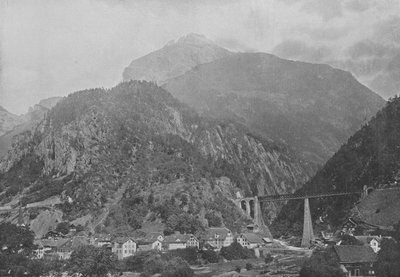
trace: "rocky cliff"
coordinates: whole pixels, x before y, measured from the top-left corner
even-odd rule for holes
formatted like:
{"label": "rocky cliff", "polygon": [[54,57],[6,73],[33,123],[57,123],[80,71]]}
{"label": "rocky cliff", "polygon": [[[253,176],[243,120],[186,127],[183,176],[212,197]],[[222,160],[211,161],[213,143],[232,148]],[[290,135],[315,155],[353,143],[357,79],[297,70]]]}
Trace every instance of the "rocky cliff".
{"label": "rocky cliff", "polygon": [[270,138],[276,141],[282,141],[294,149],[302,158],[320,165],[324,163],[340,146],[352,134],[384,105],[384,100],[366,87],[359,83],[350,73],[324,65],[304,63],[281,59],[275,56],[263,53],[237,53],[206,64],[199,65],[181,76],[170,80],[164,85],[165,89],[182,101],[195,108],[200,114],[208,117],[229,119],[246,125],[253,132],[264,138]]}
{"label": "rocky cliff", "polygon": [[[74,93],[60,101],[33,130],[19,135],[7,157],[0,162],[1,203],[6,204],[18,195],[23,205],[44,200],[58,194],[63,202],[57,206],[68,220],[76,220],[93,228],[100,226],[107,228],[138,228],[145,222],[161,222],[171,229],[175,228],[170,217],[177,214],[197,226],[194,222],[199,222],[200,226],[205,226],[219,218],[225,224],[233,228],[240,222],[244,223],[243,215],[230,201],[239,190],[244,196],[291,192],[307,180],[314,169],[311,165],[299,159],[283,144],[259,138],[242,126],[233,123],[216,121],[202,118],[192,109],[173,98],[169,93],[152,83],[134,81],[121,84],[109,90],[93,89]],[[279,210],[277,205],[264,206],[267,218],[273,218]]]}
{"label": "rocky cliff", "polygon": [[6,133],[0,134],[0,158],[6,155],[8,151],[12,149],[13,139],[16,136],[21,133],[32,129],[39,122],[43,119],[45,115],[55,104],[63,98],[59,97],[53,97],[41,100],[38,104],[36,104],[32,107],[30,107],[27,113],[16,118],[16,116],[10,117],[2,117],[0,114],[0,118],[3,118],[3,126],[8,126]]}

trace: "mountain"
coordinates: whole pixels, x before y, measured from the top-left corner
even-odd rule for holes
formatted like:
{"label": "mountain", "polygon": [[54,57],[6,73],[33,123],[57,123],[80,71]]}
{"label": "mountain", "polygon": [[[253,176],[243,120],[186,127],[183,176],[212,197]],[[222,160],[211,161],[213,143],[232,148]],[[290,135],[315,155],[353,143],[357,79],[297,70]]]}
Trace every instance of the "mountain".
{"label": "mountain", "polygon": [[29,111],[25,114],[18,117],[16,122],[14,117],[6,117],[4,120],[4,124],[8,124],[9,126],[8,130],[2,134],[0,134],[0,159],[6,155],[8,150],[12,148],[13,137],[25,131],[32,129],[37,123],[41,121],[46,113],[62,99],[62,97],[53,97],[44,99],[34,106],[29,108]]}
{"label": "mountain", "polygon": [[0,136],[11,130],[16,126],[18,125],[23,121],[21,117],[17,115],[15,115],[11,113],[1,106],[0,107]]}
{"label": "mountain", "polygon": [[[12,149],[0,163],[0,205],[10,205],[20,202],[31,207],[48,206],[28,209],[26,216],[33,219],[32,226],[44,225],[43,218],[63,218],[96,231],[103,230],[135,230],[146,224],[161,224],[170,231],[194,232],[209,224],[224,225],[236,230],[248,223],[249,219],[236,207],[233,201],[237,192],[247,196],[291,192],[295,190],[311,176],[311,168],[307,163],[299,159],[283,144],[259,138],[242,125],[202,118],[191,108],[172,97],[170,93],[150,82],[131,81],[117,86],[109,90],[93,89],[73,93],[59,102],[34,129],[18,135]],[[280,207],[272,204],[263,206],[267,218],[274,218]],[[51,217],[48,210],[53,204],[57,212]],[[6,218],[13,221],[17,216],[15,212]]]}
{"label": "mountain", "polygon": [[[310,200],[313,219],[321,218],[332,226],[339,226],[350,216],[359,216],[368,222],[379,225],[383,222],[396,223],[400,220],[397,201],[400,177],[400,143],[399,139],[400,131],[400,98],[396,97],[389,101],[385,107],[346,142],[325,165],[300,191],[313,193],[320,192],[337,191],[341,192],[346,191],[362,191],[364,186],[372,188],[393,188],[393,191],[376,191],[360,202],[360,196],[337,197],[315,200]],[[291,201],[283,209],[273,227],[278,230],[286,229],[295,223],[300,223],[302,211],[301,202]],[[356,204],[358,209],[353,209]]]}
{"label": "mountain", "polygon": [[193,107],[202,115],[213,118],[219,118],[240,122],[249,127],[252,132],[262,137],[285,143],[294,149],[302,159],[321,165],[338,150],[341,144],[384,105],[385,101],[379,96],[361,84],[349,73],[326,65],[305,63],[281,59],[275,56],[263,53],[237,53],[212,62],[199,65],[182,75],[168,81],[163,87],[177,98]]}
{"label": "mountain", "polygon": [[207,63],[232,54],[232,53],[225,49],[218,46],[203,36],[196,34],[189,34],[175,41],[170,42],[162,48],[136,60],[132,61],[130,65],[123,72],[123,81],[134,80],[140,80],[155,81],[160,84],[164,83],[167,80],[181,75],[199,64]]}

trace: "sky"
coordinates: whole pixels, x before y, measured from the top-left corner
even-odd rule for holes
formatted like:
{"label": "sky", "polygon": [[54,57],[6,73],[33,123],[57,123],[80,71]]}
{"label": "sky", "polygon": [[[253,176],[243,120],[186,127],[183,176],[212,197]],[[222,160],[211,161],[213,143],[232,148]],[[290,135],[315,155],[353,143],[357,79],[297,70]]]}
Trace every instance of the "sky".
{"label": "sky", "polygon": [[42,99],[54,96],[63,96],[78,90],[96,87],[112,87],[122,80],[123,69],[133,60],[162,47],[168,42],[189,33],[198,33],[233,51],[253,51],[274,53],[282,57],[296,60],[325,63],[351,71],[360,80],[386,98],[396,92],[400,79],[400,1],[396,0],[187,0],[23,0],[0,0],[0,105],[16,114],[21,114]]}

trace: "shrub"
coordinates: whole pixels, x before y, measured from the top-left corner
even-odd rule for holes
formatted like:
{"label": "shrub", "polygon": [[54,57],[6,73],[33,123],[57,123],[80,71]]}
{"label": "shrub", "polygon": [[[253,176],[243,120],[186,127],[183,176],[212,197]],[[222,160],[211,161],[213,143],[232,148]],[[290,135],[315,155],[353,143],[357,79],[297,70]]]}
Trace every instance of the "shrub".
{"label": "shrub", "polygon": [[217,263],[219,261],[219,257],[217,253],[215,251],[211,250],[205,250],[200,252],[201,258],[208,263]]}
{"label": "shrub", "polygon": [[194,276],[194,272],[193,271],[189,266],[187,262],[179,257],[175,257],[167,262],[165,266],[161,275],[163,277],[190,277]]}
{"label": "shrub", "polygon": [[225,259],[230,260],[245,259],[254,258],[255,256],[252,250],[242,247],[239,243],[235,242],[233,242],[230,246],[226,247],[223,247],[220,252],[221,256],[223,256]]}
{"label": "shrub", "polygon": [[246,270],[248,270],[248,271],[252,269],[253,269],[253,265],[250,263],[246,263],[246,267],[245,265]]}

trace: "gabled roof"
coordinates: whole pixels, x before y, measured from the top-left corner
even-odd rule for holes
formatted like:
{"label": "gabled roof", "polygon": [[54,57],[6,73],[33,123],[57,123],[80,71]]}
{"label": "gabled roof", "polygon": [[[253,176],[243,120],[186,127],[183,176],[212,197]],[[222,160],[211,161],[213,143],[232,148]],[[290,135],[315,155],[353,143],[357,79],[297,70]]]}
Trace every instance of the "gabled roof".
{"label": "gabled roof", "polygon": [[56,240],[50,239],[42,239],[41,242],[44,248],[45,247],[56,247],[56,248],[60,247],[70,240],[67,238],[61,238]]}
{"label": "gabled roof", "polygon": [[76,249],[81,246],[88,245],[89,243],[86,237],[77,236],[79,237],[74,237],[68,240],[64,244],[60,245],[59,249],[60,248],[62,248],[72,250]]}
{"label": "gabled roof", "polygon": [[212,239],[210,240],[215,239],[216,234],[218,237],[218,239],[220,239],[224,240],[228,235],[228,234],[232,232],[227,228],[223,227],[213,227],[208,229],[207,228],[205,237],[207,240]]}
{"label": "gabled roof", "polygon": [[113,242],[114,242],[122,244],[130,240],[134,242],[136,242],[135,239],[128,237],[118,237],[114,239]]}
{"label": "gabled roof", "polygon": [[367,245],[365,244],[370,244],[371,240],[375,239],[376,241],[380,243],[381,242],[383,238],[378,236],[355,236],[356,239],[360,241],[364,244]]}
{"label": "gabled roof", "polygon": [[186,243],[190,238],[190,237],[194,236],[190,234],[172,234],[174,235],[166,236],[164,242],[165,243]]}
{"label": "gabled roof", "polygon": [[147,233],[144,237],[140,238],[138,238],[138,243],[141,244],[149,244],[153,243],[158,240],[159,236],[162,236],[164,240],[164,238],[163,234],[159,233]]}
{"label": "gabled roof", "polygon": [[258,235],[260,234],[252,233],[242,233],[244,234],[240,234],[245,238],[246,238],[249,243],[254,243],[263,244],[264,242],[262,236]]}
{"label": "gabled roof", "polygon": [[339,262],[344,264],[351,263],[368,263],[375,262],[377,258],[377,257],[376,253],[372,250],[372,248],[368,246],[348,245],[338,245],[334,246],[335,251],[339,259]]}
{"label": "gabled roof", "polygon": [[111,239],[111,235],[109,234],[97,234],[93,237],[97,240],[100,241],[110,241]]}

